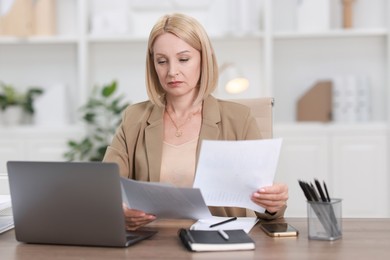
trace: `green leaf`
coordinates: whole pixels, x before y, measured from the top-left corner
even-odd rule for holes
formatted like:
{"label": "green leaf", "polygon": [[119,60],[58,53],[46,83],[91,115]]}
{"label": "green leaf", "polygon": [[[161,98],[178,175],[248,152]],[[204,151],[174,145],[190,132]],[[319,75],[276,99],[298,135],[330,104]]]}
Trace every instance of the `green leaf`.
{"label": "green leaf", "polygon": [[121,113],[123,109],[127,107],[130,103],[124,102],[124,95],[113,98],[113,96],[117,89],[117,83],[115,80],[110,83],[101,87],[96,86],[92,89],[92,93],[85,104],[79,107],[78,111],[81,113],[81,118],[86,125],[88,130],[84,139],[78,142],[73,140],[68,141],[68,146],[69,150],[63,154],[65,158],[71,161],[75,160],[86,161],[101,161],[103,158],[108,145],[109,145],[108,140],[111,140],[115,132],[117,127],[121,121]]}
{"label": "green leaf", "polygon": [[71,148],[77,147],[78,143],[75,141],[72,140],[68,141],[68,146],[73,147]]}
{"label": "green leaf", "polygon": [[38,87],[31,87],[25,92],[21,92],[17,90],[14,86],[0,82],[1,91],[0,96],[1,96],[0,103],[0,107],[3,111],[9,106],[17,105],[22,107],[27,114],[34,114],[34,107],[33,105],[35,98],[43,93],[42,89]]}
{"label": "green leaf", "polygon": [[84,120],[89,123],[93,123],[95,122],[96,114],[94,113],[86,113],[83,117]]}
{"label": "green leaf", "polygon": [[102,94],[103,97],[108,97],[112,95],[116,90],[117,86],[117,82],[115,81],[114,81],[109,85],[107,85],[103,87]]}

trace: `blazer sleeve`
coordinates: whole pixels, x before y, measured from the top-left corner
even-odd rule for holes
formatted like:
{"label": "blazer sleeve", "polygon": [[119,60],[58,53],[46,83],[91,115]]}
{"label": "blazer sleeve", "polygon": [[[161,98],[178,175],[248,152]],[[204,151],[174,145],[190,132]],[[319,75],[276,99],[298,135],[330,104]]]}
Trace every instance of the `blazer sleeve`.
{"label": "blazer sleeve", "polygon": [[125,132],[124,127],[126,115],[126,110],[123,115],[122,123],[120,125],[117,129],[111,144],[107,148],[105,155],[102,162],[114,162],[118,164],[120,170],[120,174],[122,177],[131,178],[130,173],[131,166],[129,164],[129,155],[127,151],[127,141],[125,137]]}

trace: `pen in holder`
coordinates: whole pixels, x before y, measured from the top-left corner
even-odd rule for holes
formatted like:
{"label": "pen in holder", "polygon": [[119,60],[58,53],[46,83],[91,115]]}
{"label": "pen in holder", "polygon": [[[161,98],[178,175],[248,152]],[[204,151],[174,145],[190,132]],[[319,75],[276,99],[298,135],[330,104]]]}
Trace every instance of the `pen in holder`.
{"label": "pen in holder", "polygon": [[338,239],[342,237],[342,199],[331,199],[331,202],[315,201],[307,201],[308,227],[308,235],[309,239],[324,240],[334,240]]}
{"label": "pen in holder", "polygon": [[315,185],[307,183],[303,181],[298,181],[307,199],[308,233],[309,239],[326,240],[335,240],[342,237],[342,199],[330,199],[325,181],[323,189],[318,180],[315,180]]}

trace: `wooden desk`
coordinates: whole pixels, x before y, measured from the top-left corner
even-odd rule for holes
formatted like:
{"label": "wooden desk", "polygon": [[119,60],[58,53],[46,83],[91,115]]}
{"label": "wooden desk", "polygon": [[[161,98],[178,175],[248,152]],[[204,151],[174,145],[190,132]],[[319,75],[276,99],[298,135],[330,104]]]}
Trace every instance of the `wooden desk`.
{"label": "wooden desk", "polygon": [[77,247],[73,246],[39,245],[25,244],[15,241],[13,230],[0,235],[0,259],[4,260],[25,259],[33,260],[83,259],[165,259],[317,259],[356,259],[389,259],[390,249],[390,219],[343,219],[343,238],[332,242],[308,240],[307,235],[306,219],[287,219],[286,221],[298,228],[301,234],[296,238],[272,238],[265,235],[258,226],[254,227],[250,235],[256,242],[256,249],[252,251],[218,252],[206,252],[192,253],[185,250],[177,236],[178,227],[189,227],[192,221],[161,221],[153,225],[158,229],[159,233],[150,239],[141,242],[128,248]]}

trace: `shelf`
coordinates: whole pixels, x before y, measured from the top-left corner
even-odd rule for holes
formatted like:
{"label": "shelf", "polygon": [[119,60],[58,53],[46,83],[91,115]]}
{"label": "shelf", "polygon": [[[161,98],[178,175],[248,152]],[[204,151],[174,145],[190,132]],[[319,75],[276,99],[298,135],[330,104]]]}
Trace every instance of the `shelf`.
{"label": "shelf", "polygon": [[334,30],[323,32],[274,32],[274,38],[278,40],[288,39],[292,39],[315,38],[334,38],[357,37],[367,37],[378,36],[383,37],[387,36],[387,29],[383,28],[378,28],[374,29],[364,29],[338,30]]}
{"label": "shelf", "polygon": [[[335,30],[324,32],[299,32],[287,31],[275,32],[273,35],[274,39],[292,39],[315,38],[332,38],[355,37],[386,36],[388,31],[384,28],[379,28],[377,29],[340,30]],[[77,36],[38,36],[26,37],[4,36],[0,36],[0,44],[58,44],[77,43],[78,40]],[[127,42],[148,42],[146,37],[127,35],[106,35],[102,36],[98,35],[89,35],[86,40],[90,43],[104,43]],[[243,35],[228,35],[210,36],[210,39],[214,41],[220,41],[235,40],[239,41],[254,40],[260,40],[264,38],[264,33],[260,32]]]}
{"label": "shelf", "polygon": [[42,36],[24,37],[4,36],[0,36],[0,44],[75,44],[79,41],[78,40],[76,36]]}
{"label": "shelf", "polygon": [[234,40],[238,41],[255,40],[260,40],[264,38],[264,33],[262,32],[253,32],[249,34],[241,34],[243,35],[237,34],[230,34],[220,35],[216,36],[210,35],[210,39],[213,41],[227,41]]}
{"label": "shelf", "polygon": [[15,135],[33,135],[40,134],[57,133],[55,134],[62,133],[80,133],[84,131],[83,126],[79,125],[50,126],[40,125],[26,125],[12,126],[8,126],[0,125],[0,135],[2,136]]}
{"label": "shelf", "polygon": [[123,43],[132,42],[136,42],[145,43],[147,42],[147,38],[134,36],[130,35],[106,35],[102,36],[98,35],[89,35],[87,38],[89,43],[110,43],[125,42]]}
{"label": "shelf", "polygon": [[[133,42],[138,43],[136,42],[145,43],[146,45],[147,39],[146,37],[127,35],[88,35],[87,39],[89,43],[106,43]],[[210,35],[210,40],[215,41],[236,41],[259,40],[263,38],[264,38],[264,34],[261,32],[257,32],[255,33],[239,35],[234,35],[230,34],[214,36]]]}

